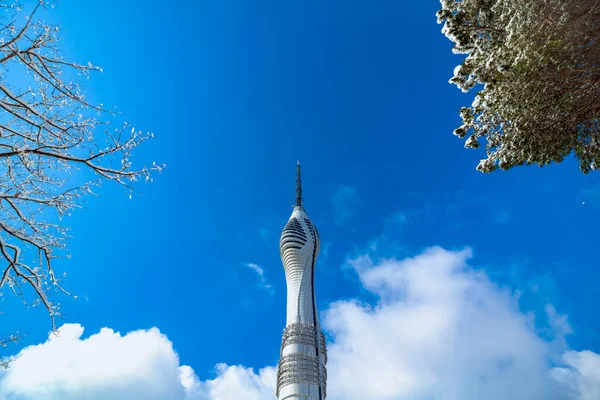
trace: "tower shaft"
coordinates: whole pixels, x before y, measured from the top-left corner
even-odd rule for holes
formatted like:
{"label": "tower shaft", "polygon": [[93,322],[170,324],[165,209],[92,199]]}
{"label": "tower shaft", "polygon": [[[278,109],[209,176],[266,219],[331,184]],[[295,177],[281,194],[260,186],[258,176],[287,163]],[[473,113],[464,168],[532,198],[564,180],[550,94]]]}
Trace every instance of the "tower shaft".
{"label": "tower shaft", "polygon": [[314,287],[314,274],[316,261],[320,246],[320,238],[317,230],[310,220],[302,205],[302,193],[299,162],[297,172],[296,205],[289,220],[282,233],[280,243],[280,252],[286,276],[287,290],[287,304],[286,327],[283,334],[277,378],[277,400],[323,400],[326,396],[326,364],[327,358],[325,338],[321,330],[317,311]]}

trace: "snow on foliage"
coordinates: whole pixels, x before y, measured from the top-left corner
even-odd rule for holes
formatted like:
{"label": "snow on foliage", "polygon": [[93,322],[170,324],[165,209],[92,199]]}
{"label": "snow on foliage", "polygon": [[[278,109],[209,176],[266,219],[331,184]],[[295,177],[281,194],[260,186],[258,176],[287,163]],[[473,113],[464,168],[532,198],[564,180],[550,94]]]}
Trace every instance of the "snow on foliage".
{"label": "snow on foliage", "polygon": [[450,81],[466,93],[477,86],[476,100],[471,107],[461,107],[462,125],[454,131],[455,136],[466,138],[466,148],[479,148],[484,139],[487,157],[476,168],[486,173],[499,168],[505,170],[520,165],[536,164],[542,166],[560,162],[573,151],[584,173],[597,169],[600,159],[600,5],[597,0],[441,0],[442,9],[437,12],[438,22],[444,24],[442,31],[454,44],[453,51],[467,56],[456,69]]}

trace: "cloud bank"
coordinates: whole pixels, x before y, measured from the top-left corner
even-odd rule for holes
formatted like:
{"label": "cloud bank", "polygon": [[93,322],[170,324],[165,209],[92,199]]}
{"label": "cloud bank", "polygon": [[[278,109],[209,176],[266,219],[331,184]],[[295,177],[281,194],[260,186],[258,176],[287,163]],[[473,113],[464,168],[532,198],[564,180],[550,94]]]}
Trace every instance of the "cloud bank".
{"label": "cloud bank", "polygon": [[[536,316],[520,310],[516,296],[491,282],[486,274],[469,266],[470,250],[450,251],[433,247],[412,259],[378,259],[366,254],[349,260],[348,266],[356,272],[363,286],[377,298],[375,305],[348,299],[332,303],[322,314],[323,325],[329,336],[328,394],[330,400],[421,400],[430,399],[449,400],[494,399],[529,400],[565,399],[592,400],[600,398],[600,355],[590,351],[575,351],[567,348],[565,338],[571,331],[567,318],[548,305],[545,315]],[[242,366],[216,365],[216,379],[200,380],[191,367],[181,365],[170,341],[156,329],[135,331],[122,336],[107,328],[82,340],[83,327],[71,324],[61,327],[59,337],[51,335],[45,343],[26,348],[14,357],[12,368],[0,374],[0,400],[98,400],[102,399],[189,400],[274,400],[276,372],[274,366],[256,370]],[[537,333],[535,317],[546,322],[552,332],[550,339]]]}
{"label": "cloud bank", "polygon": [[179,366],[179,361],[171,342],[156,328],[131,332],[123,336],[110,329],[104,328],[97,333],[85,339],[81,339],[84,329],[79,324],[65,324],[59,330],[58,335],[50,334],[46,342],[25,348],[13,358],[10,368],[2,373],[0,381],[0,399],[70,400],[143,399],[186,399],[186,388],[183,384],[187,368]]}

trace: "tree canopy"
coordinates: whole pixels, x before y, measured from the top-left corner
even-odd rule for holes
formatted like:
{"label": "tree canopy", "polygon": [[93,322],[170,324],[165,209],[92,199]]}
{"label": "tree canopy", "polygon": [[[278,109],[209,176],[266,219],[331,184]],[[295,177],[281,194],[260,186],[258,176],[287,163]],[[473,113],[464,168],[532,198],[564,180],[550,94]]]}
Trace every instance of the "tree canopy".
{"label": "tree canopy", "polygon": [[453,51],[467,56],[456,68],[450,82],[466,92],[475,88],[477,92],[472,106],[459,109],[463,124],[453,132],[458,136],[466,139],[465,147],[478,149],[485,142],[486,156],[476,168],[484,173],[499,169],[507,170],[515,166],[536,164],[540,166],[561,162],[573,152],[585,174],[600,167],[600,2],[596,0],[442,0],[442,9],[437,12],[438,22],[444,24],[442,31],[454,44]]}

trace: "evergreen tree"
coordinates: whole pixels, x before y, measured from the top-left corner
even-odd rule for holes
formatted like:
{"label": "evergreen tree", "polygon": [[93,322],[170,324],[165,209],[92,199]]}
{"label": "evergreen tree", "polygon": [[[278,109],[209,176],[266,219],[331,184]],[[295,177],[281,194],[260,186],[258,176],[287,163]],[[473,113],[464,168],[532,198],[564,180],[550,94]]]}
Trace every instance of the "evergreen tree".
{"label": "evergreen tree", "polygon": [[462,63],[456,67],[451,82],[466,92],[475,88],[477,92],[473,104],[460,110],[462,125],[453,132],[458,136],[466,139],[465,147],[478,149],[484,140],[487,157],[480,162],[477,169],[487,173],[498,168],[505,170],[520,165],[559,163],[573,151],[584,174],[600,167],[600,0],[441,0],[442,8],[437,14],[439,23],[444,23],[442,31],[454,44],[453,52],[467,54]]}

